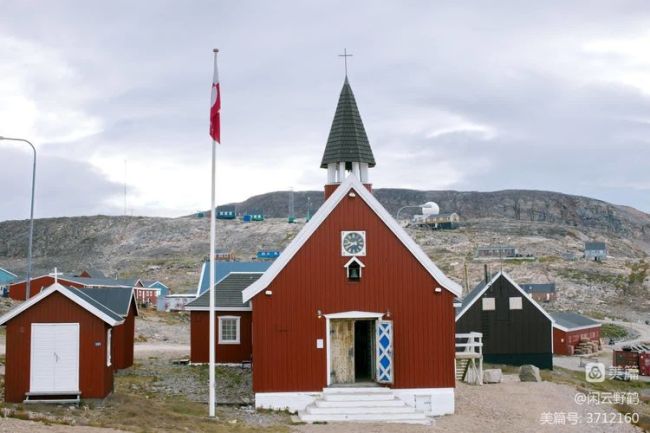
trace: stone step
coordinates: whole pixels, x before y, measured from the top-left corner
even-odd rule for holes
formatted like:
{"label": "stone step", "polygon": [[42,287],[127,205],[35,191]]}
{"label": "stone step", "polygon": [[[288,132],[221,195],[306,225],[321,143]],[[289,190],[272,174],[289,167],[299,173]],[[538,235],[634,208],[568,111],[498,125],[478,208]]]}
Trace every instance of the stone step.
{"label": "stone step", "polygon": [[311,414],[304,412],[299,412],[300,419],[304,422],[377,422],[398,423],[419,424],[430,425],[432,420],[428,418],[422,413],[415,412],[413,413],[397,413],[391,414],[387,413],[379,414],[370,414],[366,413],[362,414]]}
{"label": "stone step", "polygon": [[378,407],[361,406],[351,407],[322,407],[311,405],[304,410],[308,414],[321,415],[356,414],[415,414],[416,412],[414,408],[404,405],[400,406]]}
{"label": "stone step", "polygon": [[360,407],[358,406],[367,407],[395,407],[404,406],[404,401],[395,398],[391,400],[361,400],[339,401],[333,401],[317,400],[313,403],[319,407]]}
{"label": "stone step", "polygon": [[323,393],[323,400],[328,401],[371,401],[392,400],[395,398],[392,392],[382,393],[370,393],[353,392],[349,393]]}
{"label": "stone step", "polygon": [[375,386],[373,387],[331,387],[323,388],[323,394],[343,394],[358,393],[379,394],[386,393],[391,394],[392,392],[391,388]]}

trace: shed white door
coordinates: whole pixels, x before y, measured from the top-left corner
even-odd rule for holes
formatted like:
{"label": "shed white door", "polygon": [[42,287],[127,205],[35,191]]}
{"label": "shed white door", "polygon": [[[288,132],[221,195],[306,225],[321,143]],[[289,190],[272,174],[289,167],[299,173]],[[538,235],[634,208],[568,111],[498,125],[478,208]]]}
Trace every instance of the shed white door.
{"label": "shed white door", "polygon": [[79,323],[40,323],[31,325],[31,356],[30,393],[67,393],[79,391]]}

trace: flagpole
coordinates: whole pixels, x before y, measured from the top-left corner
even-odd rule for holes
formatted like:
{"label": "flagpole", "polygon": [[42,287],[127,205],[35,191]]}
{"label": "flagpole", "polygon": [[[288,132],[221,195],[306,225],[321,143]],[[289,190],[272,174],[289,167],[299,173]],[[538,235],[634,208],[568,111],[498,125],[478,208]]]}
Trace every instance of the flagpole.
{"label": "flagpole", "polygon": [[[210,252],[209,261],[210,271],[209,278],[210,282],[209,291],[209,417],[216,417],[216,395],[215,346],[215,297],[214,289],[215,283],[215,264],[216,230],[216,205],[215,201],[216,183],[216,141],[213,137],[212,142],[212,165],[211,188],[210,231]],[[215,71],[217,67],[217,57],[218,49],[213,49],[214,55]]]}

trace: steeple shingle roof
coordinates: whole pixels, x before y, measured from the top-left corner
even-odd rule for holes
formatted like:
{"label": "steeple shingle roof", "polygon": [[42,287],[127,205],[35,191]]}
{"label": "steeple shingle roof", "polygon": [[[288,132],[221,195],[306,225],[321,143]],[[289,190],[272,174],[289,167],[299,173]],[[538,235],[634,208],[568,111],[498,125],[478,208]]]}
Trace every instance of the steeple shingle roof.
{"label": "steeple shingle roof", "polygon": [[337,107],[330,131],[327,143],[321,164],[321,168],[327,168],[329,163],[344,162],[357,162],[368,163],[369,167],[375,167],[375,160],[366,133],[361,117],[358,110],[353,92],[346,77],[339,99]]}

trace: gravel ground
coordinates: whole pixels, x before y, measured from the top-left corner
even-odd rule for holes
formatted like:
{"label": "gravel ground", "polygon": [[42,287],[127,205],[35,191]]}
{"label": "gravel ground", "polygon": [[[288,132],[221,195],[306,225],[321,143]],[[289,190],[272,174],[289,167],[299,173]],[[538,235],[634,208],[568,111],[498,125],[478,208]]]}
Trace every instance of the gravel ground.
{"label": "gravel ground", "polygon": [[626,424],[582,424],[574,426],[568,425],[540,425],[540,418],[543,412],[576,412],[582,417],[586,417],[588,412],[614,412],[613,408],[606,406],[581,406],[574,402],[576,392],[574,388],[549,382],[533,383],[508,382],[496,385],[473,386],[459,384],[456,391],[456,411],[454,415],[437,418],[434,426],[429,426],[386,424],[337,424],[296,426],[294,431],[302,433],[384,433],[392,432],[407,433],[455,432],[470,433],[496,432],[501,433],[552,433],[559,432],[582,433],[641,433],[640,429]]}
{"label": "gravel ground", "polygon": [[[140,354],[136,351],[136,365],[134,369],[119,370],[115,376],[133,376],[154,378],[153,382],[148,386],[148,390],[155,392],[156,394],[168,396],[181,395],[193,402],[207,403],[208,387],[208,365],[185,365],[174,363],[180,359],[187,358],[183,352],[166,351],[162,352],[144,352]],[[252,379],[250,369],[246,368],[226,366],[217,366],[217,400],[222,404],[237,406],[241,405],[246,406],[254,403],[251,383]],[[133,391],[140,392],[139,388],[134,388]]]}
{"label": "gravel ground", "polygon": [[0,419],[0,433],[126,433],[121,430],[80,426],[56,425],[58,424],[46,425],[41,423],[10,418]]}
{"label": "gravel ground", "polygon": [[137,343],[145,342],[148,343],[164,343],[185,345],[189,346],[190,340],[190,334],[189,313],[181,312],[160,312],[141,309],[140,315],[136,320],[135,338]]}

